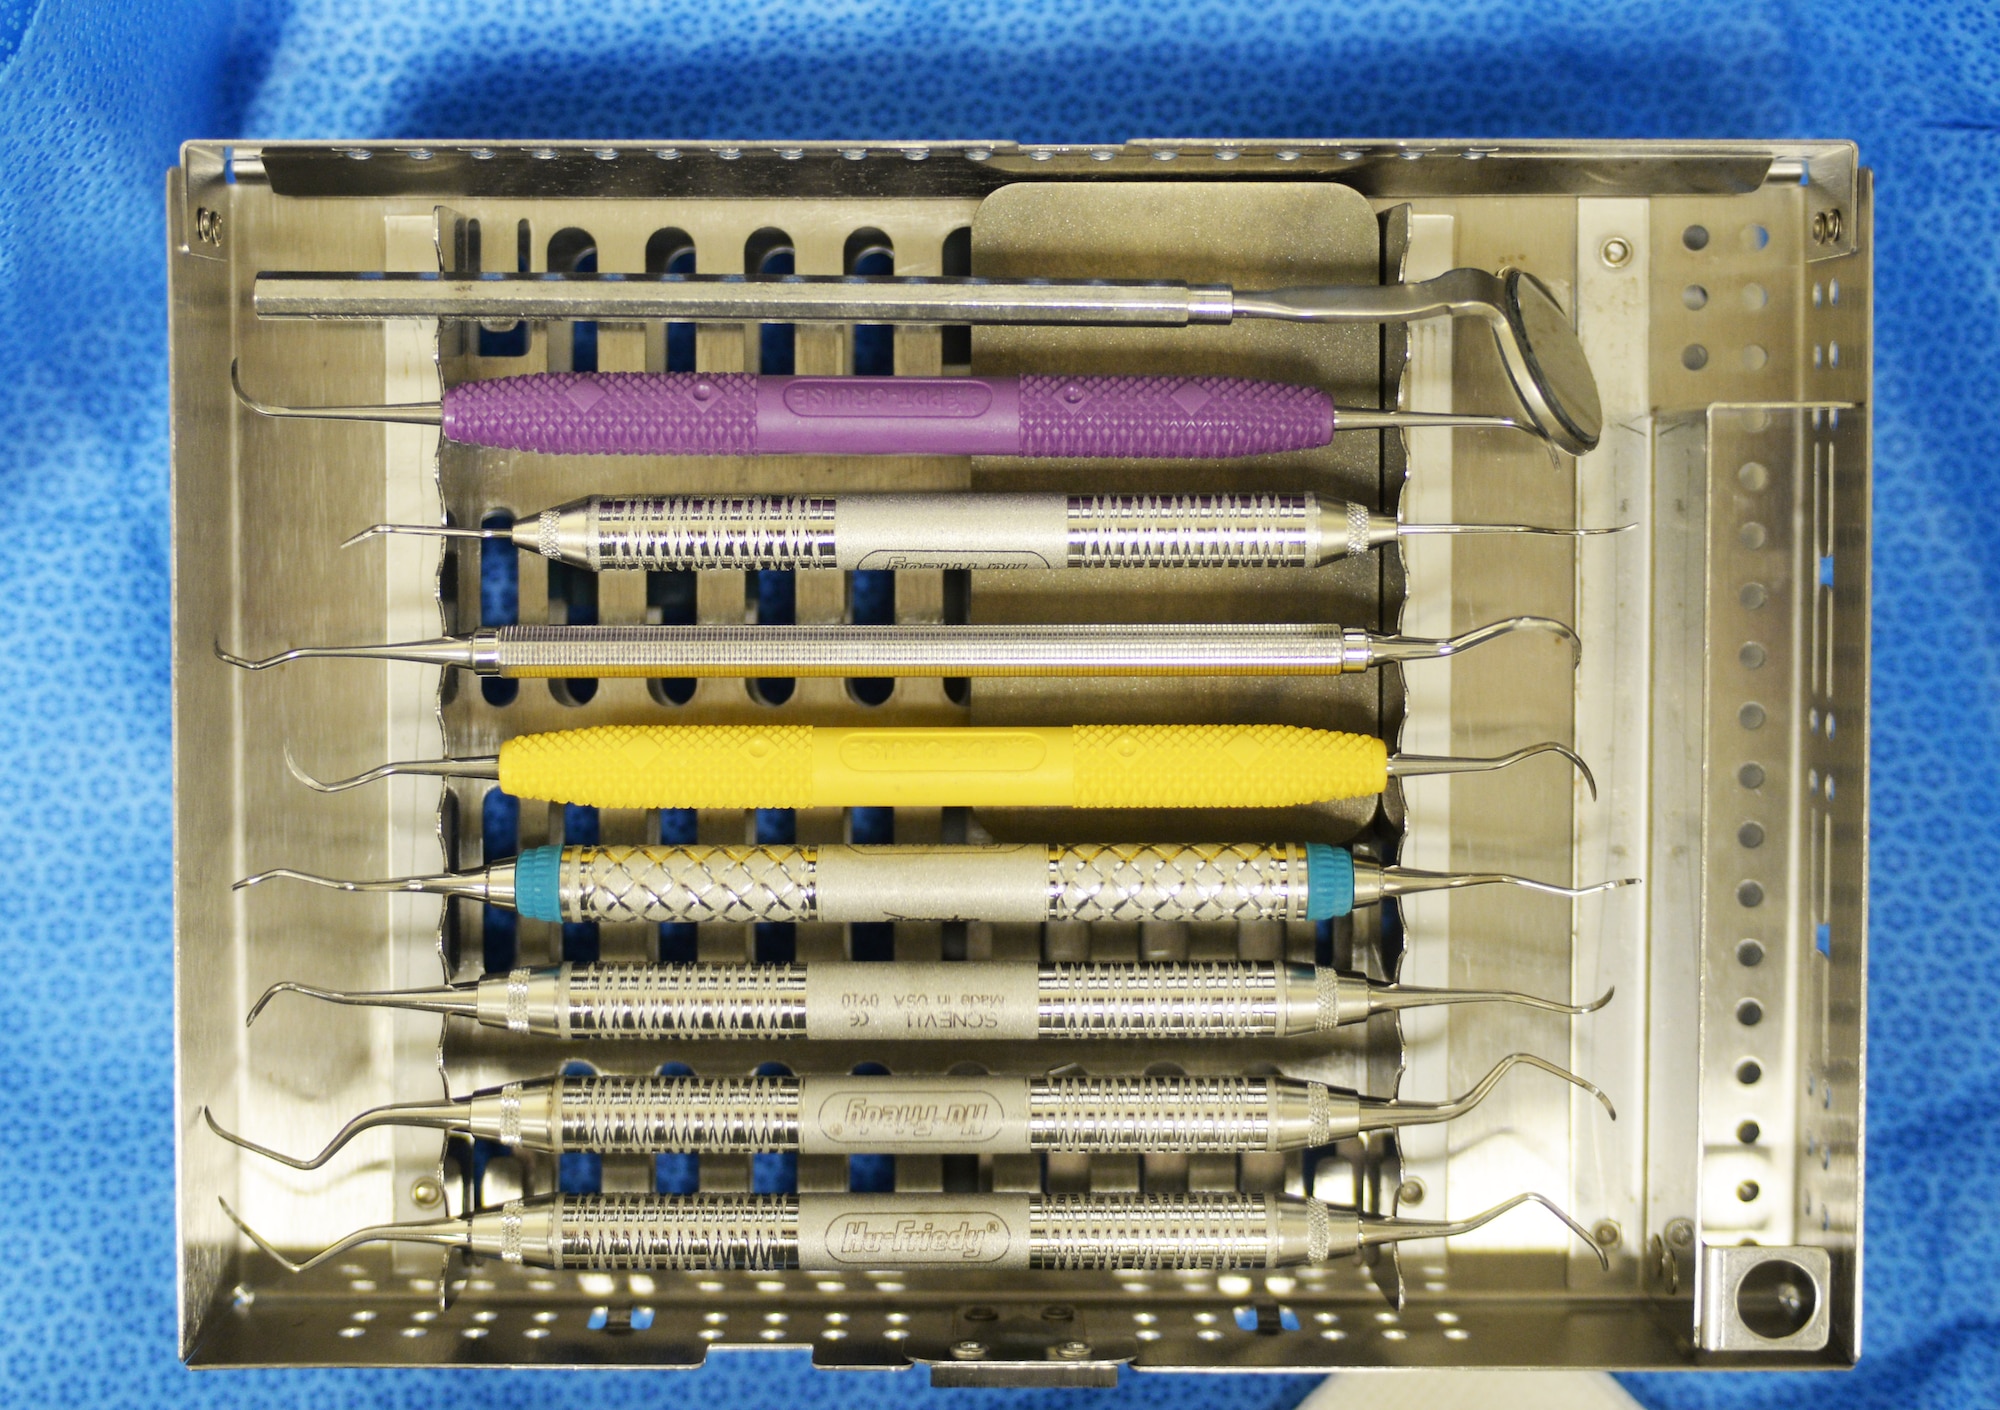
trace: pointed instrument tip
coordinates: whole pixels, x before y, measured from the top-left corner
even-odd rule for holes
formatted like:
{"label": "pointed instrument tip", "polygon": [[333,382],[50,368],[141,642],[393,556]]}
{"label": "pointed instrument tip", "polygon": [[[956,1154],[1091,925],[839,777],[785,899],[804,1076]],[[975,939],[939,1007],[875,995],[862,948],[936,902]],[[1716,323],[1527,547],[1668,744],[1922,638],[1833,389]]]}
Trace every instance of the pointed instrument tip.
{"label": "pointed instrument tip", "polygon": [[482,540],[512,538],[512,531],[507,529],[470,529],[441,525],[416,525],[389,523],[377,523],[351,536],[339,546],[345,549],[370,538],[380,536],[405,535]]}

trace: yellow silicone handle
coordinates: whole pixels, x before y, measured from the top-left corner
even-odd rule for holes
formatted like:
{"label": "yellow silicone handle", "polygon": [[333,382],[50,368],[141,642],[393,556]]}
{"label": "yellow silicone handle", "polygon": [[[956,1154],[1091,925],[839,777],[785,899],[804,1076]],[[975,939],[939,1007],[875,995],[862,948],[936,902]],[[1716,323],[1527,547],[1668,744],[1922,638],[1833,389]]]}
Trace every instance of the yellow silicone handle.
{"label": "yellow silicone handle", "polygon": [[612,808],[748,808],[1005,806],[1130,808],[1273,807],[1368,796],[1387,785],[1387,747],[1373,737],[1287,726],[1169,725],[1018,728],[817,729],[801,726],[722,725],[714,726],[609,726],[517,737],[500,746],[500,786],[515,796]]}

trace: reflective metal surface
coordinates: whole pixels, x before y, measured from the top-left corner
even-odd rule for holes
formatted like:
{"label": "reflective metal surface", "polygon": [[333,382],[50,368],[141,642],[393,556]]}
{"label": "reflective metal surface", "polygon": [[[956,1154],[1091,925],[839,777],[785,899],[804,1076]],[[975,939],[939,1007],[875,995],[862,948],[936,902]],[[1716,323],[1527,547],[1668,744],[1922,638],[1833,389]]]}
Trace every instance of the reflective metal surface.
{"label": "reflective metal surface", "polygon": [[[1118,1367],[1845,1365],[1858,1353],[1865,942],[1870,213],[1868,180],[1845,143],[1553,143],[1307,140],[1024,147],[1008,143],[714,144],[191,145],[167,189],[174,342],[177,983],[182,1349],[197,1364],[699,1364],[710,1348],[808,1344],[824,1366],[930,1367],[934,1382],[1101,1383]],[[318,1173],[271,1168],[213,1136],[199,1109],[284,1150],[312,1149],[354,1111],[396,1100],[460,1092],[553,1074],[581,1045],[417,1020],[296,1004],[280,1025],[239,1026],[251,995],[293,973],[357,990],[478,978],[485,916],[477,902],[263,887],[229,900],[231,880],[280,862],[348,876],[437,874],[483,864],[483,783],[425,779],[324,799],[285,777],[286,745],[332,772],[393,759],[491,754],[507,736],[583,723],[769,720],[807,723],[1277,722],[1385,733],[1406,753],[1496,753],[1573,728],[1605,791],[1595,810],[1547,769],[1406,784],[1407,795],[1251,816],[899,811],[896,840],[1231,841],[1254,835],[1401,849],[1407,866],[1648,883],[1576,902],[1501,888],[1408,897],[1402,914],[1406,981],[1621,995],[1599,1018],[1540,1022],[1487,1007],[1369,1024],[1277,1052],[1265,1041],[1091,1043],[1088,1076],[1279,1074],[1384,1096],[1445,1097],[1519,1050],[1601,1077],[1621,1121],[1543,1081],[1504,1084],[1414,1160],[1422,1128],[1351,1138],[1318,1152],[893,1156],[897,1191],[1291,1193],[1415,1218],[1463,1215],[1526,1188],[1548,1189],[1611,1255],[1612,1272],[1535,1218],[1322,1269],[1170,1273],[583,1274],[457,1264],[446,1287],[437,1250],[359,1248],[296,1280],[235,1233],[216,1195],[296,1255],[365,1225],[458,1216],[553,1188],[551,1157],[440,1158],[435,1132],[383,1133]],[[266,269],[544,272],[590,242],[603,272],[649,270],[648,244],[694,249],[695,273],[736,274],[780,232],[804,275],[844,275],[852,236],[893,248],[897,275],[964,274],[989,278],[1139,276],[1250,291],[1522,267],[1578,322],[1600,388],[1603,431],[1573,478],[1524,437],[1422,430],[1230,465],[802,457],[632,465],[598,486],[555,458],[439,445],[433,428],[264,419],[234,408],[228,367],[274,404],[429,404],[447,381],[573,367],[584,333],[567,320],[488,332],[466,323],[282,324],[250,316],[253,274]],[[1372,675],[1283,680],[902,679],[879,705],[837,679],[799,679],[782,704],[737,680],[700,680],[683,701],[636,680],[525,683],[504,705],[460,673],[362,663],[244,676],[212,658],[216,640],[255,656],[295,642],[414,641],[480,630],[477,546],[335,550],[362,524],[515,521],[593,490],[618,493],[1309,493],[1409,519],[1643,525],[1569,553],[1556,546],[1435,537],[1312,570],[897,572],[895,618],[918,623],[1330,622],[1436,639],[1525,612],[1581,624],[1585,675],[1521,671],[1510,647]],[[894,330],[896,372],[1224,373],[1322,385],[1341,405],[1511,412],[1518,383],[1483,329],[1435,319],[1386,327],[1257,322],[1172,329],[982,328]],[[1373,909],[1319,940],[1288,921],[894,924],[897,961],[1321,961],[1391,978]],[[1698,1306],[1722,1305],[1717,1260],[1745,1236],[1827,1253],[1823,1349],[1697,1350]],[[798,1078],[879,1062],[900,1077],[1022,1070],[1013,1044],[834,1041],[782,1046]],[[1767,598],[1787,633],[1713,637],[1697,602],[1726,610],[1729,572],[1826,538],[1835,578]],[[1786,663],[1787,689],[1754,699],[1793,744],[1768,758],[1757,817],[1723,811],[1744,726],[1722,696]],[[604,1075],[743,1075],[740,1041],[597,1044]],[[1710,550],[1711,516],[1804,488],[1805,530]],[[1764,407],[1802,432],[1755,493],[1725,463],[1758,435],[1714,403]],[[602,370],[663,370],[678,336],[658,322],[594,328]],[[581,614],[572,583],[525,559],[517,621],[562,626]],[[758,370],[757,324],[700,323],[697,368]],[[638,572],[599,581],[598,622],[643,625],[661,605]],[[849,330],[815,325],[793,335],[799,375],[851,371]],[[696,621],[745,622],[743,571],[696,574]],[[846,620],[844,573],[798,576],[800,624]],[[761,943],[747,925],[712,924],[694,938],[700,960],[743,963]],[[604,961],[654,959],[658,928],[618,922],[597,935]],[[703,1193],[749,1190],[749,1157],[711,1154],[698,1167]],[[801,961],[845,958],[854,935],[810,921],[793,936]],[[653,1189],[647,1157],[607,1154],[606,1193]],[[657,816],[605,812],[602,843],[658,842]],[[845,1190],[843,1157],[802,1154],[801,1193]],[[555,924],[522,921],[515,952],[528,965],[562,954]],[[701,843],[749,843],[751,819],[717,811],[695,819]],[[526,806],[517,844],[563,840],[563,812]],[[804,812],[799,843],[847,841],[848,819]],[[1406,558],[1451,544],[1406,605]],[[1751,916],[1764,961],[1744,965],[1741,935],[1709,918]],[[1746,1233],[1744,1213],[1783,1196],[1787,1218]],[[1763,1164],[1758,1200],[1738,1198],[1744,1151]],[[196,208],[222,212],[220,240],[194,238]],[[1742,823],[1771,839],[1744,864]],[[1382,1321],[1379,1285],[1406,1299]]]}

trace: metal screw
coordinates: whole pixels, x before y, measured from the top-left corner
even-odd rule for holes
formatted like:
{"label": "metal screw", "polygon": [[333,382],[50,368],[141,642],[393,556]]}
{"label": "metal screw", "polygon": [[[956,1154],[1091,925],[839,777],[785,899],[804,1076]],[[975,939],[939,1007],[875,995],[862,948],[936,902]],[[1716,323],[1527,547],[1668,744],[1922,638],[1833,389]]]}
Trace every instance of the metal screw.
{"label": "metal screw", "polygon": [[956,1342],[949,1348],[954,1359],[967,1361],[983,1359],[988,1353],[989,1348],[986,1343],[976,1340],[969,1339]]}
{"label": "metal screw", "polygon": [[1607,1250],[1616,1248],[1622,1243],[1622,1229],[1616,1221],[1606,1218],[1599,1221],[1592,1228],[1592,1238],[1599,1246]]}
{"label": "metal screw", "polygon": [[1396,1205],[1401,1206],[1407,1205],[1413,1207],[1421,1205],[1427,1192],[1424,1182],[1420,1179],[1413,1177],[1400,1182],[1396,1192]]}
{"label": "metal screw", "polygon": [[1041,1315],[1044,1320],[1064,1322],[1073,1320],[1075,1315],[1073,1307],[1059,1306],[1044,1307]]}
{"label": "metal screw", "polygon": [[1069,1361],[1079,1361],[1088,1359],[1092,1353],[1091,1345],[1080,1340],[1070,1340],[1059,1344],[1053,1348],[1054,1355],[1059,1359]]}
{"label": "metal screw", "polygon": [[1690,1247],[1694,1241],[1694,1226],[1690,1220],[1683,1218],[1672,1220],[1666,1227],[1665,1233],[1667,1242],[1678,1248]]}
{"label": "metal screw", "polygon": [[1615,269],[1623,267],[1629,263],[1633,254],[1633,248],[1629,241],[1621,237],[1614,236],[1605,240],[1600,249],[1600,258],[1607,267]]}
{"label": "metal screw", "polygon": [[415,1180],[410,1188],[410,1199],[421,1208],[432,1208],[444,1202],[445,1194],[441,1181],[431,1176],[422,1176]]}

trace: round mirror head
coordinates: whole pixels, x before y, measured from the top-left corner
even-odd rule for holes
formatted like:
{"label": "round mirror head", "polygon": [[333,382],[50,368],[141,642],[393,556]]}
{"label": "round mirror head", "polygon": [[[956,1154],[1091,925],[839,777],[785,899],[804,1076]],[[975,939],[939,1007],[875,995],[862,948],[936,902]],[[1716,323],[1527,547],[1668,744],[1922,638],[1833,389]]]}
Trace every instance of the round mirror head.
{"label": "round mirror head", "polygon": [[1602,429],[1602,413],[1595,379],[1572,323],[1544,284],[1523,270],[1505,270],[1504,317],[1515,346],[1501,351],[1520,397],[1553,443],[1578,456],[1596,448]]}

